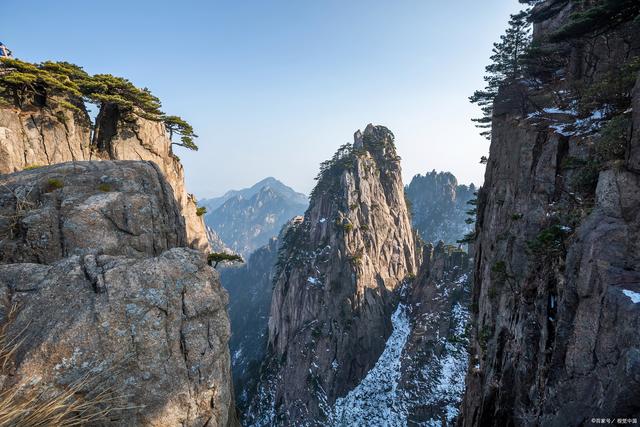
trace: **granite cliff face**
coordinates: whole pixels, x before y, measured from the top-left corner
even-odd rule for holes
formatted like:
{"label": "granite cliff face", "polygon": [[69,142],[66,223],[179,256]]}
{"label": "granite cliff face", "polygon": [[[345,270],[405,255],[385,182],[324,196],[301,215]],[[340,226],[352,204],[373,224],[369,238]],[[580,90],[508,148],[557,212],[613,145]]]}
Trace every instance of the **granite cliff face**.
{"label": "granite cliff face", "polygon": [[471,207],[466,203],[475,197],[476,187],[472,184],[468,186],[464,185],[459,185],[455,177],[450,172],[439,172],[433,171],[424,175],[415,175],[405,190],[407,198],[411,203],[412,221],[421,238],[426,242],[437,242],[441,240],[447,243],[453,244],[462,239],[464,235],[471,231],[472,226],[466,223],[467,212]]}
{"label": "granite cliff face", "polygon": [[379,359],[363,380],[345,396],[337,399],[331,424],[336,426],[367,425],[411,426],[416,425],[450,425],[458,414],[458,409],[464,389],[468,355],[468,308],[470,296],[469,261],[466,253],[440,242],[435,248],[430,244],[424,248],[424,257],[418,276],[406,284],[400,293],[400,301],[392,317],[393,330]]}
{"label": "granite cliff face", "polygon": [[269,321],[268,354],[255,402],[249,412],[249,422],[261,425],[323,425],[329,421],[335,399],[344,395],[358,383],[374,365],[382,352],[392,328],[390,318],[403,281],[417,270],[413,233],[404,199],[399,159],[396,153],[391,132],[384,127],[369,125],[363,134],[356,132],[354,144],[341,147],[332,160],[324,163],[307,212],[285,234],[280,252]]}
{"label": "granite cliff face", "polygon": [[89,117],[86,112],[76,113],[63,109],[53,112],[48,109],[30,106],[20,109],[4,106],[0,107],[0,173],[12,173],[23,169],[71,161],[96,160],[145,160],[152,161],[157,165],[171,187],[185,221],[188,245],[195,249],[208,251],[208,241],[202,217],[196,216],[196,203],[194,197],[186,192],[184,184],[184,171],[179,159],[172,153],[171,142],[168,138],[163,123],[136,117],[135,121],[126,121],[121,119],[116,108],[107,106],[98,114],[95,129],[92,133]]}
{"label": "granite cliff face", "polygon": [[207,425],[224,426],[237,424],[233,400],[228,343],[230,332],[226,309],[227,297],[214,270],[208,266],[203,253],[185,247],[188,238],[180,208],[173,195],[173,190],[155,163],[143,161],[100,161],[63,163],[0,176],[0,300],[4,342],[20,343],[2,369],[2,391],[35,389],[44,396],[62,393],[72,384],[77,390],[74,399],[90,401],[98,395],[107,396],[108,421],[116,425]]}
{"label": "granite cliff face", "polygon": [[[542,425],[575,426],[588,424],[592,418],[635,418],[640,412],[640,253],[638,249],[640,208],[640,150],[640,77],[636,72],[611,79],[612,72],[619,72],[620,65],[631,64],[640,56],[639,20],[620,14],[617,24],[598,29],[591,27],[578,38],[551,47],[565,49],[566,64],[556,70],[550,79],[537,81],[536,88],[519,82],[502,89],[494,105],[493,134],[484,185],[480,192],[476,233],[473,302],[474,338],[460,426]],[[546,1],[534,8],[534,39],[547,44],[547,37],[568,23],[572,11],[591,8],[604,2]],[[625,79],[637,80],[634,93],[625,88],[618,99],[604,98],[586,118],[573,109],[552,104],[550,100],[576,93],[576,88],[596,88],[604,94],[611,82],[622,85]],[[582,102],[591,93],[585,90],[568,104]],[[624,129],[612,138],[609,132],[614,124]]]}

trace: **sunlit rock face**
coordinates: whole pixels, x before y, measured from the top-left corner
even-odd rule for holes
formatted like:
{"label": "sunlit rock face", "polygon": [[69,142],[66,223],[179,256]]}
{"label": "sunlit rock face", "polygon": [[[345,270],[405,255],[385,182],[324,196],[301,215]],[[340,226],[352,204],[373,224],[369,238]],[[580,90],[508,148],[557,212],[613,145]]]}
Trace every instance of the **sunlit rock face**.
{"label": "sunlit rock face", "polygon": [[183,217],[187,233],[187,243],[192,248],[205,251],[209,248],[203,218],[196,215],[196,200],[185,190],[183,166],[174,154],[163,123],[137,117],[132,121],[123,121],[116,107],[106,105],[96,119],[95,129],[91,130],[91,121],[86,111],[76,112],[63,110],[53,113],[46,108],[28,107],[20,109],[0,105],[0,173],[10,173],[30,168],[72,161],[99,160],[142,160],[154,162],[158,167],[171,187]]}
{"label": "sunlit rock face", "polygon": [[322,425],[330,420],[334,401],[355,387],[376,363],[392,330],[391,318],[398,300],[398,290],[405,279],[417,270],[414,237],[404,197],[399,158],[395,150],[393,134],[385,127],[369,125],[362,134],[362,144],[357,147],[343,146],[331,161],[322,166],[322,172],[304,217],[295,222],[284,235],[277,268],[269,325],[268,354],[258,392],[248,416],[250,423],[266,425],[273,423],[303,425]]}
{"label": "sunlit rock face", "polygon": [[20,343],[10,360],[11,375],[3,380],[3,392],[20,388],[60,394],[71,384],[80,384],[79,395],[88,400],[103,390],[108,399],[102,405],[115,425],[204,425],[227,426],[237,423],[233,401],[228,344],[230,332],[226,310],[227,294],[221,287],[218,274],[207,264],[203,253],[186,247],[187,235],[181,210],[171,187],[156,163],[140,161],[83,161],[57,164],[0,176],[0,319],[9,342]]}

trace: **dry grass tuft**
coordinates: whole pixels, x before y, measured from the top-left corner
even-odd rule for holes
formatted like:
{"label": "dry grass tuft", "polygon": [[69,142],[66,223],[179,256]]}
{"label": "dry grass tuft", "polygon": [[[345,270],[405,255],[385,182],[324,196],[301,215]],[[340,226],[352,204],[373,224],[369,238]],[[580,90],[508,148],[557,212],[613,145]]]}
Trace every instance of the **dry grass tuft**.
{"label": "dry grass tuft", "polygon": [[[122,401],[123,396],[116,396],[109,387],[101,386],[102,379],[89,373],[63,388],[40,384],[38,378],[21,379],[18,384],[6,385],[7,381],[11,376],[15,355],[25,339],[8,339],[7,331],[8,327],[17,314],[17,307],[14,305],[7,314],[0,328],[0,377],[4,378],[5,385],[0,392],[0,427],[19,426],[31,427],[52,426],[71,427],[98,423],[109,420],[109,415],[117,411],[134,408],[118,407],[117,401]],[[24,330],[17,335],[23,335]]]}
{"label": "dry grass tuft", "polygon": [[20,187],[16,189],[9,189],[6,185],[2,185],[11,192],[15,200],[15,207],[14,212],[6,216],[0,215],[0,219],[5,219],[7,223],[4,230],[0,230],[0,238],[4,235],[12,240],[20,234],[20,225],[22,220],[30,210],[35,209],[38,205],[34,202],[30,201],[30,195],[34,189],[34,186],[26,187]]}

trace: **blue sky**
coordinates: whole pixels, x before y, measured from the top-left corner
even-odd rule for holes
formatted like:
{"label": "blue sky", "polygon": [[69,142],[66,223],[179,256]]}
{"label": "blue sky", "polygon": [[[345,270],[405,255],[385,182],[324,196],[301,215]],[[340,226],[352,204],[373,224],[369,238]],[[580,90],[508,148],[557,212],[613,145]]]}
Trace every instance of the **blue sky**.
{"label": "blue sky", "polygon": [[246,187],[267,176],[273,176],[302,192],[310,192],[320,162],[330,157],[339,145],[351,141],[353,131],[370,123],[387,125],[395,134],[406,184],[413,175],[434,169],[452,171],[461,183],[481,183],[484,172],[478,158],[488,152],[488,142],[479,136],[470,120],[478,111],[466,99],[475,89],[483,86],[482,75],[493,44],[504,30],[509,14],[520,9],[517,0],[458,1],[414,0],[336,0],[212,1],[112,0],[105,2],[24,0],[3,0],[0,38],[19,58],[30,61],[65,60],[83,66],[88,72],[120,75],[149,88],[162,99],[166,113],[180,115],[192,123],[200,137],[198,153],[176,148],[185,166],[188,190],[200,197],[216,196],[231,188]]}

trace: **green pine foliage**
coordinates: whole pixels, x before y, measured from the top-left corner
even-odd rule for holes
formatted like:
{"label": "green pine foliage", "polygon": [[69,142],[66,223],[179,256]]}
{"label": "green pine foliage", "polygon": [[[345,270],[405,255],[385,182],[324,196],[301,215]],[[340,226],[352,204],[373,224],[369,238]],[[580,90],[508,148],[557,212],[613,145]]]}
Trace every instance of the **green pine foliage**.
{"label": "green pine foliage", "polygon": [[484,78],[486,85],[484,89],[475,91],[469,100],[480,107],[483,117],[472,119],[481,130],[480,134],[490,140],[491,136],[491,124],[493,112],[493,104],[500,88],[510,82],[514,81],[522,76],[522,65],[526,50],[531,45],[531,25],[528,21],[529,11],[525,10],[511,16],[507,30],[501,37],[499,42],[494,43],[493,53],[490,58],[491,62],[485,69],[487,74]]}
{"label": "green pine foliage", "polygon": [[38,64],[34,64],[12,58],[2,58],[0,64],[0,101],[4,104],[13,105],[22,109],[31,103],[41,107],[70,110],[79,113],[85,112],[84,103],[96,104],[101,108],[108,104],[117,106],[122,119],[132,121],[137,117],[149,120],[164,122],[171,139],[175,133],[180,136],[181,143],[173,143],[195,151],[198,148],[194,141],[197,137],[191,125],[180,117],[163,114],[160,100],[146,88],[139,88],[127,79],[107,74],[89,75],[79,66],[66,62],[56,62],[48,61]]}
{"label": "green pine foliage", "polygon": [[220,262],[229,263],[233,263],[238,262],[243,263],[244,261],[240,255],[236,254],[232,254],[220,252],[215,252],[208,254],[207,259],[208,264],[216,268]]}
{"label": "green pine foliage", "polygon": [[582,11],[573,14],[569,23],[568,23],[551,36],[550,41],[555,42],[565,41],[579,38],[586,35],[597,36],[613,29],[631,20],[640,21],[640,2],[637,0],[602,0]]}
{"label": "green pine foliage", "polygon": [[189,149],[197,151],[199,149],[193,140],[197,137],[192,126],[179,116],[170,116],[164,115],[163,120],[166,128],[169,134],[170,139],[173,141],[174,134],[180,136],[180,143],[172,143],[175,145],[179,145]]}
{"label": "green pine foliage", "polygon": [[318,183],[313,190],[310,197],[313,199],[315,195],[333,191],[337,189],[339,183],[337,179],[342,173],[344,170],[353,168],[356,160],[356,154],[353,149],[352,144],[348,143],[341,146],[330,160],[325,161],[320,164],[320,170],[315,179]]}

